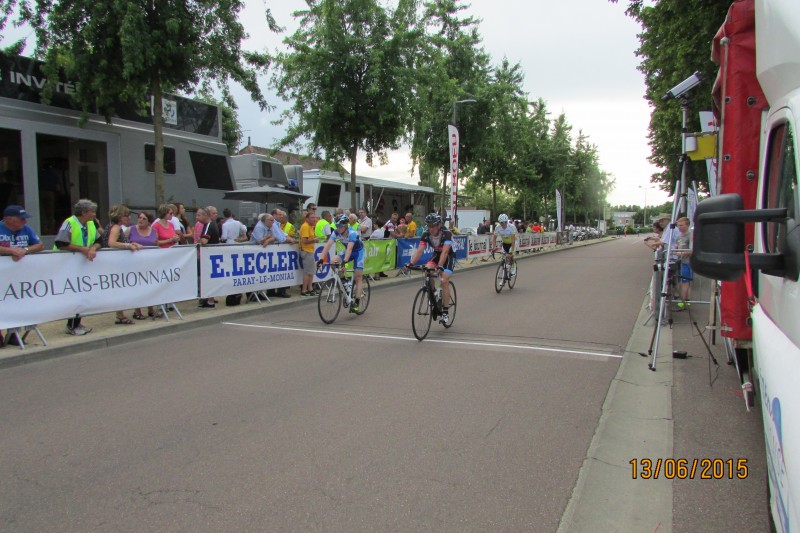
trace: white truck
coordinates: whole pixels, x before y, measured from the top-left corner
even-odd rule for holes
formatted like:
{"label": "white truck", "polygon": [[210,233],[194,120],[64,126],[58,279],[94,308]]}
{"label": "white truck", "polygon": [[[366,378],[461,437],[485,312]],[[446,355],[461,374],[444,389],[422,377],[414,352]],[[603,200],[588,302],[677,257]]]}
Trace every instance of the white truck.
{"label": "white truck", "polygon": [[[751,168],[740,168],[741,176],[723,173],[720,181],[722,193],[700,203],[696,211],[692,263],[695,272],[729,284],[745,278],[746,326],[753,328],[751,341],[741,332],[735,346],[737,351],[747,355],[742,359],[761,405],[767,454],[769,503],[775,530],[785,532],[800,529],[800,282],[800,198],[797,126],[800,122],[800,8],[795,0],[745,0],[732,5],[726,24],[743,25],[749,15],[755,36],[755,59],[752,71],[736,70],[734,81],[751,77],[761,90],[750,94],[740,94],[724,89],[722,101],[719,164],[734,161],[750,149],[757,157]],[[747,108],[756,110],[758,135],[741,134],[746,126],[736,110],[737,98],[741,99],[741,114]],[[725,180],[741,178],[742,192]],[[749,38],[736,30],[733,37],[744,43]],[[753,186],[755,202],[749,203],[748,182]],[[733,73],[735,59],[724,67]],[[723,42],[726,47],[737,43]]]}

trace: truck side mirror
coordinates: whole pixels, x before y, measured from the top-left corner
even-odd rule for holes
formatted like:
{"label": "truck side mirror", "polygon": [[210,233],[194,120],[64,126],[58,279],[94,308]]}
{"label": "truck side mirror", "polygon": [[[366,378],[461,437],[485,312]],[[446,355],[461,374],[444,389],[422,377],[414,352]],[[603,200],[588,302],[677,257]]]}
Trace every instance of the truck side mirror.
{"label": "truck side mirror", "polygon": [[714,220],[713,215],[742,211],[743,205],[741,196],[737,194],[724,194],[706,199],[698,204],[695,215],[691,261],[692,270],[704,276],[725,281],[736,281],[744,271],[744,228],[742,223]]}
{"label": "truck side mirror", "polygon": [[[744,246],[744,224],[752,222],[775,222],[786,224],[786,216],[787,212],[786,208],[772,209],[742,210],[743,203],[739,194],[724,194],[707,199],[699,204],[695,213],[695,223],[691,264],[693,270],[704,276],[725,281],[736,281],[745,270]],[[752,270],[763,270],[775,274],[784,272],[785,255],[779,254],[750,254],[750,261]]]}

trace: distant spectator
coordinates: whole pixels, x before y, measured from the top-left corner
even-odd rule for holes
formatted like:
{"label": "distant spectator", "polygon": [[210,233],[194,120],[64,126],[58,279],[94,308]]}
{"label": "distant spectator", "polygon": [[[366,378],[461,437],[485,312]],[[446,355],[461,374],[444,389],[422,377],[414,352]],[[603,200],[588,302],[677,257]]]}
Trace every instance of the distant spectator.
{"label": "distant spectator", "polygon": [[411,212],[407,212],[405,216],[407,227],[405,237],[408,238],[415,238],[417,230],[417,225],[413,219],[413,216]]}
{"label": "distant spectator", "polygon": [[[157,235],[151,226],[154,219],[153,214],[143,211],[138,214],[136,225],[129,227],[127,234],[128,240],[132,243],[136,243],[144,247],[146,246],[151,247],[156,246]],[[148,309],[148,316],[155,319],[163,316],[159,310],[158,313],[152,305]],[[131,316],[137,320],[143,320],[146,318],[142,313],[141,308],[136,308]]]}
{"label": "distant spectator", "polygon": [[390,216],[390,217],[383,226],[384,234],[384,238],[391,238],[395,236],[397,225],[398,220],[399,216],[395,211]]}
{"label": "distant spectator", "polygon": [[349,225],[350,229],[358,231],[359,224],[358,219],[356,215],[352,213],[348,215]]}
{"label": "distant spectator", "polygon": [[373,229],[372,220],[368,217],[365,209],[358,209],[359,233],[362,239],[368,239],[372,235]]}
{"label": "distant spectator", "polygon": [[[41,251],[45,247],[39,237],[31,227],[27,225],[26,221],[30,216],[21,205],[9,205],[4,209],[3,219],[0,223],[0,255],[11,256],[14,262],[20,261],[27,255]],[[5,343],[0,331],[0,349],[6,344],[19,345],[18,338],[14,336],[7,336]]]}
{"label": "distant spectator", "polygon": [[277,238],[282,235],[279,224],[275,224],[275,219],[271,214],[263,213],[258,216],[258,221],[251,235],[250,243],[259,245],[264,246],[280,242]]}
{"label": "distant spectator", "polygon": [[330,235],[332,230],[331,226],[332,218],[332,214],[327,210],[323,210],[320,218],[317,222],[315,228],[315,235],[316,239],[320,242],[325,242]]}
{"label": "distant spectator", "polygon": [[161,204],[157,211],[158,218],[153,224],[153,228],[157,236],[156,244],[162,248],[168,248],[173,246],[180,241],[180,237],[176,231],[171,221],[173,217],[173,212],[169,204]]}
{"label": "distant spectator", "polygon": [[316,241],[314,228],[317,222],[317,215],[312,211],[306,218],[299,231],[301,251],[301,261],[303,272],[303,281],[301,289],[301,296],[314,296],[319,294],[313,289],[313,279],[316,269],[315,259],[314,254],[316,246]]}
{"label": "distant spectator", "polygon": [[233,214],[230,209],[226,208],[223,211],[223,215],[225,219],[222,225],[220,239],[221,243],[234,243],[241,242],[244,240],[241,235],[242,233],[242,225],[239,221],[235,219]]}
{"label": "distant spectator", "polygon": [[186,244],[193,241],[193,228],[186,215],[185,205],[179,201],[174,203],[177,209],[174,214],[174,219],[181,225],[181,244]]}
{"label": "distant spectator", "polygon": [[[197,214],[197,219],[204,224],[200,237],[199,242],[200,246],[219,244],[220,240],[219,228],[211,216],[211,207],[198,209]],[[214,308],[216,302],[214,296],[206,299],[201,299],[199,303],[199,307],[204,308]]]}
{"label": "distant spectator", "polygon": [[[142,248],[141,244],[130,242],[121,226],[130,226],[130,211],[128,207],[121,204],[117,204],[112,206],[109,212],[109,222],[101,239],[103,247],[119,249],[126,249],[134,252]],[[117,311],[115,324],[122,325],[129,325],[134,324],[133,320],[127,317],[123,311]]]}
{"label": "distant spectator", "polygon": [[[101,245],[99,238],[99,233],[95,224],[97,204],[87,199],[81,199],[73,207],[73,216],[64,221],[56,236],[54,249],[79,253],[85,256],[88,261],[93,261]],[[77,314],[74,318],[68,319],[65,332],[70,335],[80,336],[91,332],[91,328],[87,328],[81,325],[81,316]]]}
{"label": "distant spectator", "polygon": [[285,236],[284,242],[291,244],[293,244],[297,242],[296,230],[292,224],[288,222],[288,218],[286,212],[280,209],[273,209],[272,214],[276,221],[280,224],[280,228]]}

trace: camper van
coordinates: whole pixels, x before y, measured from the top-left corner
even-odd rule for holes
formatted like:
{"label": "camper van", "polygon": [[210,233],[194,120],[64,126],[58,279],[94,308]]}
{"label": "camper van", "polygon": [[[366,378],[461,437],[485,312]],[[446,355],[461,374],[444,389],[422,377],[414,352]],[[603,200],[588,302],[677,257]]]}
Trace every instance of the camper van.
{"label": "camper van", "polygon": [[[721,194],[701,202],[696,209],[692,262],[693,269],[700,274],[729,283],[741,282],[745,287],[742,301],[731,304],[746,306],[748,312],[744,322],[752,331],[752,341],[739,337],[736,341],[736,350],[747,354],[744,360],[761,407],[767,456],[769,501],[772,520],[777,531],[786,532],[800,529],[800,346],[800,188],[798,182],[798,125],[800,121],[800,62],[796,59],[800,45],[800,11],[795,0],[744,0],[733,4],[723,27],[721,44],[730,48],[719,55],[728,58],[722,68],[737,73],[740,91],[726,89],[719,100],[725,106],[722,112],[720,163],[746,159],[749,153],[755,154],[752,165],[721,176]],[[747,133],[748,114],[755,111],[755,136]],[[735,47],[745,47],[744,59],[740,61],[734,56]],[[749,190],[752,185],[755,194],[751,204]],[[754,33],[755,57],[751,57]]]}
{"label": "camper van", "polygon": [[[268,186],[285,189],[292,191],[302,191],[303,183],[303,167],[299,165],[283,165],[277,159],[258,153],[247,153],[230,157],[230,163],[236,189],[242,190],[254,187]],[[236,207],[232,209],[242,222],[249,226],[255,223],[259,213],[264,212],[265,206],[264,202],[246,201],[240,201]],[[296,206],[282,205],[288,212],[299,205],[299,201]],[[266,207],[271,210],[276,204],[271,204]]]}
{"label": "camper van", "polygon": [[324,170],[312,170],[303,172],[302,192],[312,197],[309,201],[316,203],[319,214],[324,210],[333,211],[337,208],[365,208],[370,215],[385,221],[395,211],[401,216],[411,211],[416,216],[432,211],[434,199],[434,190],[429,187],[408,184],[375,178],[357,176],[356,187],[356,206],[351,206],[351,183],[350,176]]}
{"label": "camper van", "polygon": [[[41,94],[45,81],[41,62],[25,57],[0,54],[0,205],[15,204],[24,205],[32,217],[28,222],[46,241],[54,237],[61,223],[72,214],[72,207],[79,198],[88,198],[98,203],[98,214],[104,222],[110,205],[122,203],[134,210],[155,210],[154,164],[155,160],[154,137],[151,115],[127,103],[119,103],[110,124],[101,115],[90,115],[84,125],[78,124],[81,114],[70,97],[77,81],[61,77],[50,103],[43,104]],[[164,130],[165,200],[183,202],[189,210],[206,205],[236,209],[238,202],[222,201],[223,193],[235,188],[226,146],[223,142],[220,112],[216,106],[173,95],[164,95]]]}

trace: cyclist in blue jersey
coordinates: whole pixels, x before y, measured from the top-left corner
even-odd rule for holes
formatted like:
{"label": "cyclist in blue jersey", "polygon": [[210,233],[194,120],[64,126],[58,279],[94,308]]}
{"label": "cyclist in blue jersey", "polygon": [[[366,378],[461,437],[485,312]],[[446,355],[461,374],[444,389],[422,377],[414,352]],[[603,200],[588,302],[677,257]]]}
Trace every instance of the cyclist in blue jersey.
{"label": "cyclist in blue jersey", "polygon": [[443,308],[443,313],[440,319],[443,323],[448,323],[449,319],[450,286],[449,281],[455,265],[455,252],[452,247],[453,241],[452,232],[442,227],[442,218],[436,213],[429,213],[425,219],[427,230],[422,233],[419,247],[414,253],[410,262],[404,267],[406,270],[420,258],[429,244],[434,250],[433,256],[428,262],[426,266],[430,268],[436,268],[440,271]]}
{"label": "cyclist in blue jersey", "polygon": [[321,266],[327,262],[329,250],[337,241],[342,243],[345,247],[344,252],[334,258],[334,262],[344,264],[353,261],[354,265],[355,290],[354,295],[356,295],[353,311],[359,311],[360,301],[362,293],[362,284],[365,254],[363,243],[357,230],[354,230],[349,227],[349,219],[345,214],[335,216],[334,221],[336,228],[328,238],[322,251],[322,256],[317,262],[317,267]]}

